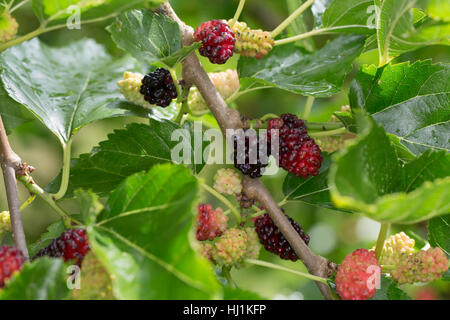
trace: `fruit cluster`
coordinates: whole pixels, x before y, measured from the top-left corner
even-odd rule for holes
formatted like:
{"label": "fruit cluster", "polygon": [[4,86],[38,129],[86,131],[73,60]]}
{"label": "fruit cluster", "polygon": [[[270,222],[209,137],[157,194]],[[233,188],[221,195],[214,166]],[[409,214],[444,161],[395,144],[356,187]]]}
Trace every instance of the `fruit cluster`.
{"label": "fruit cluster", "polygon": [[142,81],[144,77],[142,74],[138,73],[128,72],[124,72],[123,79],[119,80],[117,84],[119,86],[121,94],[129,101],[137,105],[141,106],[145,108],[152,108],[155,106],[146,101],[144,97],[140,92],[142,84]]}
{"label": "fruit cluster", "polygon": [[390,272],[392,276],[399,284],[421,282],[427,282],[441,278],[444,272],[448,271],[448,259],[443,251],[439,248],[429,248],[431,249],[419,251],[413,254],[402,254],[396,264],[396,269]]}
{"label": "fruit cluster", "polygon": [[321,151],[319,147],[311,137],[307,133],[305,123],[295,115],[291,114],[284,114],[277,118],[269,120],[268,131],[268,143],[271,144],[274,140],[273,133],[278,134],[279,144],[279,154],[274,156],[278,159],[279,164],[282,168],[298,177],[306,178],[311,175],[318,175],[322,160]]}
{"label": "fruit cluster", "polygon": [[[295,261],[299,260],[297,255],[284,236],[267,213],[254,219],[255,230],[258,235],[260,242],[264,247],[268,251],[279,255],[281,259]],[[310,240],[309,236],[303,231],[301,225],[296,222],[291,218],[287,214],[286,216],[289,221],[299,235],[308,246]]]}
{"label": "fruit cluster", "polygon": [[52,242],[46,247],[40,250],[33,259],[35,259],[43,256],[47,256],[55,258],[61,257],[65,261],[71,261],[75,262],[79,266],[81,266],[83,260],[87,253],[89,252],[90,248],[85,229],[68,229],[61,234],[58,238],[52,240]]}
{"label": "fruit cluster", "polygon": [[20,271],[25,261],[25,258],[22,252],[18,249],[14,247],[6,246],[0,246],[0,288],[4,287],[7,280],[11,278],[13,274]]}
{"label": "fruit cluster", "polygon": [[233,32],[228,25],[228,24],[220,20],[213,20],[202,23],[196,30],[194,36],[195,41],[203,43],[199,51],[202,56],[209,58],[210,62],[216,64],[224,64],[233,54],[235,41],[235,37]]}
{"label": "fruit cluster", "polygon": [[214,177],[214,187],[219,193],[231,195],[236,194],[240,194],[242,190],[242,184],[241,179],[239,175],[235,170],[223,168],[218,170]]}
{"label": "fruit cluster", "polygon": [[372,298],[375,295],[376,291],[377,276],[381,275],[381,268],[379,264],[374,251],[370,251],[366,249],[358,249],[346,256],[339,267],[335,277],[336,289],[342,299],[347,300],[364,300]]}
{"label": "fruit cluster", "polygon": [[[243,56],[250,57],[254,57],[259,59],[267,55],[272,49],[274,44],[274,40],[269,32],[261,30],[262,29],[254,30],[250,29],[245,22],[236,22],[232,27],[232,31],[234,32],[236,39],[234,50],[237,54],[238,53]],[[228,21],[229,24],[232,21]]]}
{"label": "fruit cluster", "polygon": [[414,239],[409,238],[403,231],[394,235],[392,235],[385,241],[379,260],[382,265],[396,265],[399,261],[401,256],[405,255],[409,255],[414,253],[414,249],[415,243]]}
{"label": "fruit cluster", "polygon": [[140,88],[140,92],[144,97],[145,100],[151,104],[156,105],[162,107],[166,107],[170,104],[173,99],[177,98],[177,92],[171,73],[167,70],[163,68],[159,68],[152,72],[151,72],[145,76],[142,80],[142,84]]}
{"label": "fruit cluster", "polygon": [[211,240],[223,234],[227,227],[227,223],[228,219],[220,207],[214,210],[210,204],[201,204],[198,206],[197,227],[196,238],[200,241]]}
{"label": "fruit cluster", "polygon": [[202,254],[215,265],[228,268],[235,267],[239,268],[244,266],[244,259],[255,259],[259,257],[260,245],[258,241],[257,236],[253,228],[247,228],[243,229],[235,228],[231,228],[226,230],[223,235],[217,238],[215,242],[211,243],[202,243]]}

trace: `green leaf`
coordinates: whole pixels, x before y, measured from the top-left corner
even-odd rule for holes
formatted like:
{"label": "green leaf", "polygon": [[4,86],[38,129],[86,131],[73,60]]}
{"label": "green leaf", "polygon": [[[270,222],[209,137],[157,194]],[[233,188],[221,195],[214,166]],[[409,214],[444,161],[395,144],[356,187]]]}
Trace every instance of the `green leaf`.
{"label": "green leaf", "polygon": [[[205,141],[201,146],[201,150],[196,150],[194,141],[195,133],[190,123],[186,123],[183,128],[173,122],[165,120],[150,119],[150,125],[133,123],[128,125],[125,130],[116,130],[108,136],[108,140],[102,142],[88,154],[82,154],[79,158],[72,160],[68,191],[66,196],[70,197],[76,189],[90,190],[102,196],[107,194],[129,176],[137,172],[148,170],[156,164],[172,162],[172,150],[182,142],[186,148],[187,156],[183,153],[187,160],[190,159],[190,166],[195,173],[200,172],[205,162],[193,165],[195,161],[195,154],[201,154],[206,146]],[[47,192],[54,192],[59,189],[60,175],[47,188]],[[174,134],[176,130],[182,136],[178,136]],[[172,134],[175,139],[172,141]]]}
{"label": "green leaf", "polygon": [[249,291],[237,288],[233,289],[229,287],[223,287],[224,295],[223,299],[226,300],[265,300],[265,298],[261,297],[259,294]]}
{"label": "green leaf", "polygon": [[198,182],[185,167],[166,164],[153,167],[148,173],[141,173],[131,176],[114,191],[108,200],[104,210],[98,217],[96,222],[87,228],[92,249],[112,277],[114,295],[120,299],[208,299],[214,297],[221,290],[209,263],[195,252],[191,246],[192,239],[191,228],[194,215],[192,210],[198,196]]}
{"label": "green leaf", "polygon": [[433,64],[430,60],[417,62],[411,65],[407,62],[378,68],[372,65],[362,67],[351,86],[349,97],[352,109],[362,108],[369,112],[377,123],[383,126],[386,131],[397,136],[403,144],[415,154],[420,154],[428,149],[445,150],[450,153],[450,139],[448,139],[448,133],[450,129],[450,84],[448,80],[450,76],[450,64]]}
{"label": "green leaf", "polygon": [[163,0],[92,0],[33,0],[32,3],[33,11],[39,20],[60,21],[79,13],[81,21],[96,18],[109,17],[114,16],[125,10],[142,6],[149,3],[154,6],[161,4]]}
{"label": "green leaf", "polygon": [[[448,157],[443,152],[436,155],[429,153],[418,159],[401,167],[395,151],[383,129],[372,120],[358,115],[356,120],[361,131],[359,136],[351,141],[346,149],[336,155],[330,169],[329,184],[332,199],[337,207],[360,212],[370,218],[380,222],[407,224],[417,223],[450,212],[450,205],[447,200],[450,196],[450,176],[433,172],[415,170],[428,160],[424,157],[436,158],[440,161],[448,161]],[[429,164],[432,169],[434,164]]]}
{"label": "green leaf", "polygon": [[397,287],[394,281],[390,278],[388,278],[384,275],[382,275],[381,278],[381,288],[377,290],[375,296],[371,299],[374,300],[411,300],[411,298],[402,290]]}
{"label": "green leaf", "polygon": [[330,154],[322,153],[323,161],[320,170],[319,175],[307,178],[298,178],[292,174],[288,174],[285,179],[283,185],[283,192],[289,201],[300,201],[328,208],[335,208],[331,200],[329,190],[327,178],[329,173],[329,169],[332,162]]}
{"label": "green leaf", "polygon": [[289,44],[275,47],[266,57],[259,59],[240,57],[238,65],[238,70],[242,89],[246,89],[261,86],[272,86],[298,94],[322,97],[326,97],[338,92],[343,83],[346,76],[351,70],[353,61],[361,53],[364,43],[364,37],[356,35],[343,36],[330,42],[319,50],[311,54],[305,52],[294,44]]}
{"label": "green leaf", "polygon": [[416,157],[409,149],[402,144],[400,138],[395,135],[387,133],[388,138],[389,137],[391,144],[395,149],[396,152],[399,159],[406,162],[414,160]]}
{"label": "green leaf", "polygon": [[170,68],[174,66],[181,61],[200,46],[200,43],[195,43],[190,46],[182,48],[182,41],[180,29],[177,23],[165,15],[158,14],[150,11],[136,10],[131,10],[120,15],[107,29],[111,34],[113,40],[118,47],[128,52],[139,61],[149,64],[160,62]]}
{"label": "green leaf", "polygon": [[428,236],[431,246],[435,247],[439,247],[448,255],[450,255],[450,215],[447,215],[434,218],[429,221],[428,229],[429,233]]}
{"label": "green leaf", "polygon": [[378,22],[377,36],[379,49],[380,60],[380,64],[384,65],[394,57],[408,51],[414,50],[418,48],[434,44],[450,44],[448,32],[450,25],[446,24],[437,26],[435,24],[427,25],[423,25],[416,29],[414,25],[414,14],[412,10],[417,4],[419,0],[384,0],[381,5]]}
{"label": "green leaf", "polygon": [[17,127],[24,123],[30,121],[30,116],[26,114],[22,106],[9,96],[4,87],[2,83],[0,83],[0,102],[1,100],[0,109],[0,114],[2,117],[3,123],[5,127],[7,134],[8,134]]}
{"label": "green leaf", "polygon": [[376,8],[373,0],[334,0],[329,6],[323,14],[322,23],[322,27],[331,29],[339,32],[360,33],[367,34],[375,32],[376,26]]}
{"label": "green leaf", "polygon": [[416,159],[405,164],[403,169],[404,173],[404,191],[409,192],[418,188],[426,181],[432,181],[441,178],[450,177],[450,154],[443,151],[435,152],[429,150]]}
{"label": "green leaf", "polygon": [[137,62],[129,57],[114,59],[108,55],[103,47],[92,40],[80,40],[63,47],[50,47],[36,39],[9,48],[0,55],[0,62],[2,69],[1,77],[7,92],[14,99],[24,105],[60,139],[61,143],[65,144],[78,129],[91,122],[102,119],[126,114],[128,110],[109,108],[109,103],[122,97],[117,86],[117,81],[122,78],[123,71],[138,69]]}
{"label": "green leaf", "polygon": [[30,263],[26,263],[20,273],[12,277],[6,288],[0,291],[0,300],[60,300],[65,298],[68,294],[68,287],[66,281],[67,276],[65,265],[62,259],[52,259],[44,257]]}
{"label": "green leaf", "polygon": [[57,222],[53,223],[47,227],[47,231],[41,235],[39,239],[28,247],[30,258],[34,257],[39,251],[41,249],[46,247],[50,244],[52,240],[60,236],[66,229],[62,220],[58,220]]}

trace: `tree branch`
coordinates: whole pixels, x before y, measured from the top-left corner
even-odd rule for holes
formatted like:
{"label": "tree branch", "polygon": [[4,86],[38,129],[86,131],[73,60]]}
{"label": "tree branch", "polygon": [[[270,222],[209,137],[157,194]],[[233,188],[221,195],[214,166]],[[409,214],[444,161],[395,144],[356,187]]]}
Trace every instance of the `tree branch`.
{"label": "tree branch", "polygon": [[[243,183],[243,189],[246,194],[260,202],[291,245],[296,253],[304,263],[310,273],[320,277],[329,278],[335,270],[337,265],[323,257],[315,255],[307,246],[292,226],[264,185],[259,179],[254,179],[244,176]],[[243,127],[239,112],[233,109],[228,108],[226,103],[218,92],[200,63],[195,53],[191,53],[183,62],[183,79],[190,85],[195,85],[203,97],[217,121],[224,135],[227,129],[238,129]],[[160,11],[167,15],[178,23],[183,36],[183,43],[185,46],[190,45],[193,41],[193,29],[180,20],[167,1],[160,7]],[[328,286],[322,283],[316,282],[323,296],[327,299],[332,299]]]}
{"label": "tree branch", "polygon": [[21,250],[27,260],[29,259],[25,236],[21,216],[17,189],[16,170],[21,166],[21,158],[11,149],[1,115],[0,117],[0,151],[1,165],[3,173],[5,185],[7,200],[10,213],[11,222],[11,226],[14,242],[16,247]]}

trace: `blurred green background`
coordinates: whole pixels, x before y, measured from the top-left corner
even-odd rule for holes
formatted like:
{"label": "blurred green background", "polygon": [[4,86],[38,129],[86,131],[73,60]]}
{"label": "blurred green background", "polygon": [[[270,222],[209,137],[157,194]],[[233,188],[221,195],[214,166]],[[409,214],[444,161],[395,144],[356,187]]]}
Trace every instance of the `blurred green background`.
{"label": "blurred green background", "polygon": [[[341,261],[346,254],[357,248],[374,246],[380,224],[355,214],[348,214],[311,206],[306,204],[297,203],[285,206],[286,213],[298,221],[311,236],[310,246],[313,251],[337,262]],[[47,185],[58,173],[61,167],[62,151],[57,139],[39,121],[33,121],[18,128],[10,136],[11,145],[24,161],[36,167],[35,179],[42,186]],[[246,269],[232,271],[232,275],[239,287],[254,291],[269,299],[321,299],[320,294],[314,283],[294,275],[254,266]],[[254,118],[269,113],[281,114],[287,112],[299,114],[303,109],[306,98],[275,89],[269,89],[247,94],[236,101],[241,114]],[[238,0],[171,0],[172,5],[183,20],[195,27],[205,20],[232,18],[237,5]],[[288,15],[285,0],[248,0],[240,20],[245,21],[250,27],[271,30]],[[120,118],[101,121],[82,128],[73,139],[73,157],[90,151],[98,142],[106,139],[108,134],[130,122],[146,122],[146,119],[128,118]],[[87,37],[92,38],[105,45],[112,55],[119,56],[124,52],[116,48],[105,29],[109,22],[99,24],[83,25],[81,30],[61,30],[42,35],[41,40],[53,45],[61,45],[76,39]],[[349,82],[361,64],[377,64],[377,52],[364,53],[355,63],[353,71],[348,78],[343,91],[339,94],[327,99],[316,99],[309,121],[328,121],[332,113],[348,103],[347,95]],[[35,241],[48,225],[59,218],[41,200],[37,200],[23,212],[23,217],[27,241]],[[435,62],[450,62],[450,53],[448,47],[432,46],[398,57],[395,62],[431,59]],[[19,33],[24,34],[35,29],[38,25],[30,6],[28,5],[15,12],[15,17],[20,25]],[[413,297],[429,286],[443,299],[450,299],[450,288],[448,283],[437,281],[424,287],[404,287]],[[280,171],[276,176],[264,177],[264,181],[273,193],[276,200],[283,199],[281,188],[285,173]],[[303,264],[281,261],[278,257],[264,251],[259,258],[292,268],[304,271]],[[220,66],[204,63],[208,71],[217,71],[235,67],[237,60],[234,56],[227,64]],[[217,166],[212,166],[205,169],[201,174],[210,184]],[[4,193],[4,186],[0,182],[0,211],[8,209]],[[421,236],[426,237],[426,225],[408,227]],[[64,201],[62,206],[73,212],[77,210],[76,204],[70,201]],[[315,44],[320,48],[330,37],[315,37]],[[20,200],[25,201],[28,196],[26,189],[19,185]],[[313,22],[311,12],[304,15],[307,24],[311,29]],[[221,205],[217,201],[204,195],[203,201],[210,202],[215,206]],[[394,225],[392,233],[403,229]]]}

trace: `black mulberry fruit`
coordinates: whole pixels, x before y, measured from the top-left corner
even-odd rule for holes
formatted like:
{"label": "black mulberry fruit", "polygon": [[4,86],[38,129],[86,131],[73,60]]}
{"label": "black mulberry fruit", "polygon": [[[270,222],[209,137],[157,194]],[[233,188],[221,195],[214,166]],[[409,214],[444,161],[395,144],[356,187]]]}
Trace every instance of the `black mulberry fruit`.
{"label": "black mulberry fruit", "polygon": [[140,94],[144,95],[144,99],[151,104],[156,105],[162,107],[166,107],[170,105],[171,101],[177,97],[177,91],[172,77],[169,71],[163,68],[159,68],[152,72],[151,72],[145,76],[142,80],[142,84],[140,90]]}

